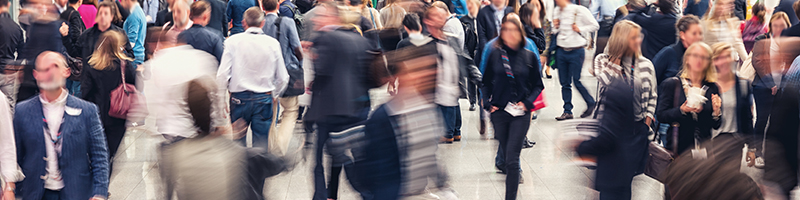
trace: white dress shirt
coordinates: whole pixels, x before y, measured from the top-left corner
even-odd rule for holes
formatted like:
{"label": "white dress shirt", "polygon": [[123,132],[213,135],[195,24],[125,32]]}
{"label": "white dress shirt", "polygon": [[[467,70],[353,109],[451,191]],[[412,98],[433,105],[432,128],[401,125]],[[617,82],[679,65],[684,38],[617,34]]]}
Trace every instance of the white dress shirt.
{"label": "white dress shirt", "polygon": [[155,87],[146,91],[154,93],[146,95],[150,98],[150,110],[156,114],[156,125],[159,133],[167,136],[189,138],[195,136],[197,131],[186,101],[188,93],[188,84],[192,81],[197,81],[210,91],[209,97],[212,101],[212,127],[222,127],[230,124],[229,114],[225,110],[228,104],[225,94],[220,92],[215,81],[215,71],[217,67],[216,58],[207,52],[194,49],[190,44],[158,50],[152,59],[146,63],[145,70],[151,70],[152,81]]}
{"label": "white dress shirt", "polygon": [[460,76],[459,65],[459,61],[453,49],[449,45],[442,43],[437,43],[437,49],[441,55],[438,60],[437,73],[435,92],[435,98],[434,102],[439,105],[451,107],[454,106],[458,106],[458,99],[461,94],[459,83]]}
{"label": "white dress shirt", "polygon": [[262,29],[257,27],[250,27],[242,34],[237,34],[228,38],[224,43],[224,50],[220,66],[217,73],[217,80],[220,88],[227,88],[232,93],[248,91],[256,93],[261,93],[272,92],[272,96],[280,96],[286,88],[289,80],[289,76],[284,63],[279,42],[275,39],[269,36],[264,34]]}
{"label": "white dress shirt", "polygon": [[570,4],[563,8],[559,7],[553,8],[553,18],[561,20],[558,29],[552,29],[552,32],[558,34],[557,39],[557,46],[564,48],[573,48],[582,47],[587,45],[587,41],[585,37],[579,33],[574,31],[572,27],[573,24],[577,24],[579,30],[584,33],[593,32],[599,30],[599,25],[589,10],[585,7],[573,4]]}
{"label": "white dress shirt", "polygon": [[44,183],[44,188],[52,190],[61,190],[64,186],[64,184],[58,164],[58,159],[61,152],[61,145],[55,145],[53,141],[56,140],[60,140],[59,136],[60,128],[64,116],[68,92],[62,89],[61,95],[55,101],[49,102],[42,93],[39,97],[43,107],[43,112],[49,131],[43,127],[43,130],[47,164],[46,169],[47,174]]}
{"label": "white dress shirt", "polygon": [[20,170],[17,163],[16,149],[11,110],[6,96],[0,91],[0,177],[5,182],[18,182],[23,180],[24,176]]}

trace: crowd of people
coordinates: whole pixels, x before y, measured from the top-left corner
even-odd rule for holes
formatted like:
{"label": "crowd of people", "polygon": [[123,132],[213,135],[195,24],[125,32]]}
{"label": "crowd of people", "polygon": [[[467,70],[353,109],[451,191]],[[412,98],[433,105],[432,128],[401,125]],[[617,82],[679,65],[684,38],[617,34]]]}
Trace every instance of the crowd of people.
{"label": "crowd of people", "polygon": [[[785,199],[798,185],[798,137],[800,129],[800,26],[796,26],[800,1],[783,0],[773,8],[762,1],[726,0],[593,0],[290,0],[117,0],[29,0],[21,2],[19,16],[11,17],[9,0],[0,0],[0,159],[1,199],[108,199],[115,157],[127,130],[154,118],[155,133],[164,137],[159,147],[159,169],[165,188],[164,199],[264,199],[264,179],[292,169],[297,157],[288,144],[300,123],[313,158],[313,200],[338,199],[341,171],[362,199],[458,199],[437,153],[438,146],[461,142],[463,120],[459,99],[468,99],[470,111],[479,110],[480,136],[498,141],[495,168],[506,177],[504,199],[517,199],[522,178],[521,151],[535,144],[526,137],[544,104],[545,81],[557,75],[563,106],[555,120],[591,119],[598,125],[593,138],[570,141],[568,146],[579,158],[594,161],[599,199],[631,199],[633,177],[644,173],[664,183],[666,199]],[[391,99],[376,106],[369,91],[385,87]],[[597,79],[597,95],[585,86],[585,70]],[[752,178],[738,171],[742,167],[763,170],[763,177]],[[653,162],[660,149],[672,158],[666,163]],[[578,106],[572,100],[573,86],[585,101]],[[727,187],[727,195],[713,193]],[[579,116],[572,111],[584,105]]]}

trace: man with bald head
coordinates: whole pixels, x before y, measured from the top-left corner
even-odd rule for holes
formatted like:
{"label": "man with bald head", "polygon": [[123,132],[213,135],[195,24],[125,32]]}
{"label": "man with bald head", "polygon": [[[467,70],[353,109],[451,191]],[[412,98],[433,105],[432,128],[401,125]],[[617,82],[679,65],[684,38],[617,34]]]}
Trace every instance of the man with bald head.
{"label": "man with bald head", "polygon": [[165,40],[173,44],[177,43],[177,39],[179,34],[184,31],[190,28],[194,23],[189,19],[190,11],[190,5],[186,1],[180,0],[176,0],[172,6],[173,24],[168,24],[164,27],[171,26],[168,30],[165,35]]}
{"label": "man with bald head", "polygon": [[99,117],[97,106],[91,103],[70,95],[64,88],[70,70],[62,54],[51,51],[45,51],[37,56],[33,75],[37,82],[40,91],[39,95],[19,103],[14,114],[14,128],[17,151],[17,161],[23,172],[27,177],[16,185],[22,199],[42,199],[46,200],[75,199],[103,200],[108,197],[109,165],[107,143]]}

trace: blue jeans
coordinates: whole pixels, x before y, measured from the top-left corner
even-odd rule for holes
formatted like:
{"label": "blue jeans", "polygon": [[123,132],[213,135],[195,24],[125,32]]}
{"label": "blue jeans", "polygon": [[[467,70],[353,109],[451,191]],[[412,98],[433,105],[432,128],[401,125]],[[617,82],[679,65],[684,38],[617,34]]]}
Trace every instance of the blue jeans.
{"label": "blue jeans", "polygon": [[[268,145],[268,135],[272,120],[273,111],[272,110],[273,99],[270,94],[260,93],[255,93],[246,91],[231,94],[230,106],[232,123],[238,120],[244,120],[246,126],[249,126],[252,131],[252,139],[253,147],[257,147],[267,149]],[[237,139],[241,144],[246,145],[246,137],[241,137],[243,138]]]}
{"label": "blue jeans", "polygon": [[583,47],[571,51],[567,51],[561,48],[558,48],[556,56],[556,60],[560,82],[562,89],[562,98],[564,102],[564,113],[572,114],[573,105],[572,102],[572,89],[571,84],[574,84],[576,88],[586,102],[587,107],[591,108],[596,102],[589,92],[580,81],[582,68],[584,60],[585,54]]}
{"label": "blue jeans", "polygon": [[670,125],[666,123],[660,123],[659,126],[657,135],[658,134],[659,134],[661,138],[661,143],[663,147],[669,147],[668,144],[667,132],[669,128]]}
{"label": "blue jeans", "polygon": [[[314,180],[314,200],[327,200],[328,190],[326,184],[323,163],[322,165],[324,148],[327,145],[330,138],[330,133],[344,130],[366,120],[369,113],[369,107],[362,110],[359,116],[354,117],[350,116],[328,116],[321,120],[316,120],[317,128],[317,140],[315,144],[315,155]],[[372,199],[372,197],[364,186],[358,182],[359,178],[355,177],[358,174],[353,171],[353,159],[339,148],[332,148],[328,147],[328,152],[332,158],[332,167],[342,167],[348,180],[353,188],[360,193],[363,199]],[[333,190],[339,188],[330,188]],[[338,180],[338,176],[334,179]]]}
{"label": "blue jeans", "polygon": [[444,106],[438,105],[443,118],[445,126],[445,138],[452,138],[455,136],[460,136],[461,117],[460,108],[459,106]]}

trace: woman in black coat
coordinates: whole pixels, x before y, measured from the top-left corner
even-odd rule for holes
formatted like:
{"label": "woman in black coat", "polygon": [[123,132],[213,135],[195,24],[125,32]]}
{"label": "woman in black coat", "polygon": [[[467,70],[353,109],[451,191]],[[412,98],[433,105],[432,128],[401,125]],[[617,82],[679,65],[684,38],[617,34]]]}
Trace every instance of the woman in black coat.
{"label": "woman in black coat", "polygon": [[132,59],[125,54],[122,48],[127,40],[121,32],[112,30],[106,32],[99,38],[97,50],[90,57],[88,62],[92,67],[85,67],[82,76],[82,84],[81,88],[82,94],[82,98],[97,105],[100,117],[106,136],[109,152],[109,157],[113,159],[120,144],[126,130],[125,124],[126,120],[109,116],[109,111],[111,103],[110,97],[111,91],[117,88],[123,81],[121,68],[124,68],[124,79],[125,83],[135,84],[135,70],[133,66]]}
{"label": "woman in black coat", "polygon": [[62,42],[68,54],[73,57],[80,57],[80,49],[75,46],[80,36],[86,29],[80,14],[76,9],[81,5],[82,1],[80,0],[69,0],[69,4],[65,10],[60,14],[60,19],[65,21],[69,28],[68,34],[62,38]]}
{"label": "woman in black coat", "polygon": [[[698,42],[688,47],[684,56],[683,69],[679,76],[667,79],[662,82],[658,91],[657,117],[659,122],[670,124],[667,136],[668,141],[667,148],[679,154],[690,148],[694,148],[696,140],[701,143],[711,138],[711,130],[720,128],[720,113],[721,100],[719,96],[719,90],[716,84],[716,70],[712,67],[711,56],[712,52],[709,46],[702,42]],[[707,100],[698,106],[689,104],[686,92],[691,88],[706,88],[704,96]],[[677,127],[679,135],[675,136],[673,132]],[[676,142],[673,138],[677,138]]]}
{"label": "woman in black coat", "polygon": [[484,109],[491,111],[491,121],[495,130],[495,135],[505,153],[505,170],[507,174],[505,199],[516,199],[518,186],[520,181],[520,155],[523,141],[529,128],[533,104],[544,88],[540,73],[538,69],[539,61],[534,53],[525,49],[525,39],[522,25],[517,14],[508,14],[501,25],[501,32],[496,44],[491,48],[495,48],[487,59],[482,89],[483,93]]}

